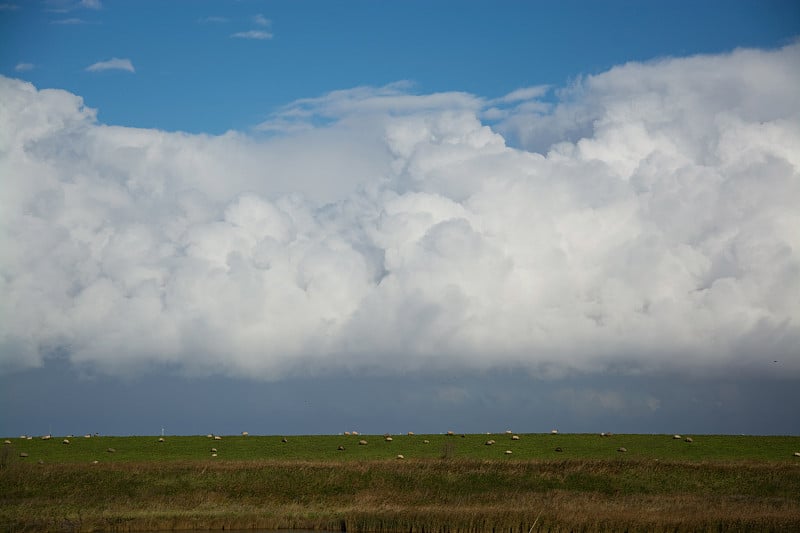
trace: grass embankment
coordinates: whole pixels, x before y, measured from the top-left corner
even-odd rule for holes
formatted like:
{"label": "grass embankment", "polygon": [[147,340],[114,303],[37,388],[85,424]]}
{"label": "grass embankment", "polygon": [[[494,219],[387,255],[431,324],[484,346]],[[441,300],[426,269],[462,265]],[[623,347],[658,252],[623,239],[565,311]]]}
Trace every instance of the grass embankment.
{"label": "grass embankment", "polygon": [[[504,435],[433,436],[399,436],[386,443],[382,437],[292,436],[284,444],[279,437],[226,437],[219,442],[202,437],[172,437],[160,444],[155,437],[103,438],[38,441],[11,440],[0,475],[0,528],[7,530],[115,530],[241,528],[308,528],[359,531],[448,532],[510,532],[589,530],[689,531],[710,530],[800,530],[800,458],[791,456],[800,443],[795,437],[694,437],[692,444],[661,435],[622,435],[605,438],[593,435],[523,435],[517,442]],[[498,442],[492,446],[482,444],[490,437]],[[210,447],[217,448],[218,457],[210,457]],[[364,447],[356,443],[362,437],[370,443]],[[25,447],[28,458],[17,457]],[[616,452],[621,445],[630,451]]]}

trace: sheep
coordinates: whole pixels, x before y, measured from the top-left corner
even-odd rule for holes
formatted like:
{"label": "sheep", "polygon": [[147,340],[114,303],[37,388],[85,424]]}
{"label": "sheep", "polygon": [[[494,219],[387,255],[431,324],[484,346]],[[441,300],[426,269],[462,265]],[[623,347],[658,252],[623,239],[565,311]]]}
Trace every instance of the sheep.
{"label": "sheep", "polygon": [[359,440],[358,444],[361,445],[367,445],[367,441],[362,439],[363,440]]}
{"label": "sheep", "polygon": [[210,450],[211,453],[216,453],[218,451],[217,448],[212,447]]}
{"label": "sheep", "polygon": [[452,431],[447,431],[446,434],[448,436],[454,436],[454,432]]}
{"label": "sheep", "polygon": [[550,433],[553,435],[558,434],[558,430],[556,429],[552,429]]}
{"label": "sheep", "polygon": [[67,438],[63,439],[62,444],[66,444],[66,445],[70,444],[70,443],[69,439],[65,439]]}
{"label": "sheep", "polygon": [[798,457],[800,457],[800,452],[794,452],[793,456]]}
{"label": "sheep", "polygon": [[415,434],[414,432],[410,431],[406,434],[409,436],[414,436]]}
{"label": "sheep", "polygon": [[673,439],[678,440],[682,439],[682,436],[679,434],[675,434],[674,436],[673,434]]}
{"label": "sheep", "polygon": [[487,440],[485,443],[485,445],[490,446],[496,443],[495,442],[494,440]]}
{"label": "sheep", "polygon": [[250,436],[248,435],[250,434],[246,431],[244,431],[240,434],[244,437]]}
{"label": "sheep", "polygon": [[282,438],[281,442],[284,443],[288,443],[288,439],[284,437],[285,438]]}
{"label": "sheep", "polygon": [[511,450],[506,450],[505,453],[507,455],[509,455],[513,453]]}
{"label": "sheep", "polygon": [[23,458],[27,458],[29,455],[29,454],[25,452],[21,452],[19,455],[19,457]]}
{"label": "sheep", "polygon": [[351,434],[351,432],[349,431],[345,431],[344,434],[346,436],[350,436]]}
{"label": "sheep", "polygon": [[513,435],[511,438],[511,440],[517,441],[521,439],[520,438],[518,435]]}
{"label": "sheep", "polygon": [[215,436],[212,434],[207,434],[207,438],[211,439]]}
{"label": "sheep", "polygon": [[511,435],[513,433],[512,430],[509,429],[504,432],[508,435]]}
{"label": "sheep", "polygon": [[222,437],[218,435],[214,435],[216,436],[213,436],[213,440],[222,440]]}
{"label": "sheep", "polygon": [[164,443],[165,441],[166,440],[162,437],[159,437],[158,440],[159,443]]}
{"label": "sheep", "polygon": [[33,440],[33,437],[31,436],[29,436],[25,439],[28,440]]}
{"label": "sheep", "polygon": [[687,437],[683,440],[688,443],[692,443],[693,441],[694,440],[690,437]]}
{"label": "sheep", "polygon": [[4,444],[12,444],[10,440],[6,439],[5,441],[4,439]]}
{"label": "sheep", "polygon": [[337,449],[339,451],[344,451],[345,449],[346,448],[342,445],[339,445]]}
{"label": "sheep", "polygon": [[350,433],[354,436],[358,436],[359,434],[359,432],[357,431],[353,431]]}
{"label": "sheep", "polygon": [[423,439],[423,444],[429,444],[430,442],[429,440],[425,439],[424,441]]}
{"label": "sheep", "polygon": [[91,464],[95,465],[99,464],[99,461],[97,460],[93,460]]}
{"label": "sheep", "polygon": [[386,436],[385,438],[385,442],[392,442],[393,440],[394,439],[390,436]]}
{"label": "sheep", "polygon": [[91,438],[91,434],[86,434],[85,433],[84,438]]}
{"label": "sheep", "polygon": [[617,449],[617,451],[623,453],[627,452],[627,449],[625,447],[621,447]]}
{"label": "sheep", "polygon": [[556,447],[555,450],[555,452],[561,452],[564,450],[560,447]]}
{"label": "sheep", "polygon": [[398,459],[403,459],[405,458],[404,455],[400,454],[399,454],[395,457]]}
{"label": "sheep", "polygon": [[53,436],[48,434],[41,437],[41,440],[50,440],[52,437]]}
{"label": "sheep", "polygon": [[213,453],[212,452],[211,457],[216,457],[218,456],[217,453]]}
{"label": "sheep", "polygon": [[108,447],[106,451],[109,453],[114,453],[116,452],[115,448]]}
{"label": "sheep", "polygon": [[27,435],[23,434],[22,436],[21,434],[19,438],[23,440],[27,439]]}
{"label": "sheep", "polygon": [[41,459],[37,461],[37,464],[42,465],[44,464],[44,461]]}

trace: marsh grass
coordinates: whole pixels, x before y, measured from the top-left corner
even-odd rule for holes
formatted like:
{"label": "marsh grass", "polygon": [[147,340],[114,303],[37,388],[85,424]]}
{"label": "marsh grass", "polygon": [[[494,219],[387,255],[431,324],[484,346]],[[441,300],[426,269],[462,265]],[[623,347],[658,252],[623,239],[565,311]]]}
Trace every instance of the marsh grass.
{"label": "marsh grass", "polygon": [[[80,440],[67,446],[53,441],[13,441],[0,468],[0,531],[121,531],[169,529],[293,528],[414,533],[527,533],[536,522],[534,531],[609,531],[800,530],[800,461],[791,456],[800,439],[789,437],[696,437],[692,445],[663,436],[524,435],[522,439],[484,446],[486,435],[447,436],[396,437],[391,444],[378,437],[351,438],[334,436],[291,437],[284,444],[279,437],[228,437],[216,442],[203,437],[173,437],[160,444],[155,437],[109,437]],[[23,446],[30,453],[27,459],[17,457]],[[625,455],[615,451],[622,444],[631,451]],[[367,438],[368,446],[358,446],[356,438]],[[218,448],[218,458],[210,458],[211,446]],[[511,459],[503,454],[505,448],[515,450]],[[393,458],[403,452],[405,461]]]}

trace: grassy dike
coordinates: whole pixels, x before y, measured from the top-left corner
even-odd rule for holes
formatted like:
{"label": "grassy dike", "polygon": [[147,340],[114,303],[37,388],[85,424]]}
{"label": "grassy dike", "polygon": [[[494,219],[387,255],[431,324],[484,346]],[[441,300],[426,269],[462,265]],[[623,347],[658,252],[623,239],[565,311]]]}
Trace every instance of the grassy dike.
{"label": "grassy dike", "polygon": [[[117,531],[195,529],[301,528],[334,530],[423,533],[565,531],[800,531],[800,459],[792,454],[800,449],[800,437],[694,436],[691,444],[667,435],[520,435],[520,441],[503,435],[432,436],[396,436],[388,443],[380,436],[295,436],[282,443],[281,437],[168,437],[161,443],[154,437],[112,437],[39,440],[12,439],[0,451],[0,531]],[[489,439],[497,440],[491,447],[483,444]]]}

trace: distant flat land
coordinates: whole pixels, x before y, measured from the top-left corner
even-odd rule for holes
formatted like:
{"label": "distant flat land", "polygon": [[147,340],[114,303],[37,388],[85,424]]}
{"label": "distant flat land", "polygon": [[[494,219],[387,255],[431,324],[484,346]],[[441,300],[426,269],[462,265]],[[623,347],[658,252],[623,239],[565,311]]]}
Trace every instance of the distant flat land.
{"label": "distant flat land", "polygon": [[800,530],[800,456],[800,437],[688,435],[676,440],[672,435],[496,434],[392,435],[388,442],[383,435],[281,436],[179,436],[107,437],[54,437],[48,440],[8,437],[0,452],[0,531],[120,531],[186,529],[286,528],[419,533],[567,531],[770,531]]}

